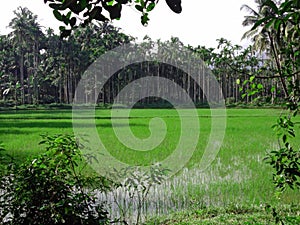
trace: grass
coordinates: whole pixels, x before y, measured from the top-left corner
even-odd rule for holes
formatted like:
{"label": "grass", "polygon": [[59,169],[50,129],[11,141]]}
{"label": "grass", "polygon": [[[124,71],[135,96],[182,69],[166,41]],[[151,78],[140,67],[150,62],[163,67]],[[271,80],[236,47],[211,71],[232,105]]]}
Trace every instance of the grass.
{"label": "grass", "polygon": [[[230,206],[226,208],[210,208],[194,209],[187,211],[182,212],[149,220],[145,225],[155,225],[159,224],[168,225],[194,225],[198,224],[205,225],[219,225],[236,224],[234,225],[242,224],[253,225],[278,224],[275,219],[272,215],[272,209],[268,209],[266,206],[254,207],[250,207],[248,206],[244,207]],[[285,224],[300,224],[299,206],[291,206],[283,208],[279,209],[278,214],[279,214],[279,218],[285,222]]]}
{"label": "grass", "polygon": [[[164,191],[169,188],[169,194],[153,193],[154,207],[171,207],[167,213],[171,213],[176,208],[184,208],[196,205],[199,210],[209,206],[209,211],[200,212],[191,211],[186,214],[172,214],[172,219],[168,218],[160,224],[222,224],[222,220],[238,224],[239,220],[242,224],[265,224],[259,218],[266,214],[260,209],[256,209],[249,214],[237,214],[220,211],[217,217],[211,218],[210,208],[226,209],[231,203],[240,206],[244,205],[256,207],[265,203],[277,204],[279,200],[274,198],[274,190],[272,182],[272,169],[263,162],[266,151],[278,148],[276,138],[271,128],[282,111],[277,109],[227,109],[227,117],[226,134],[220,150],[216,158],[206,171],[200,171],[198,167],[209,137],[211,125],[210,109],[198,109],[198,118],[200,122],[200,134],[196,148],[191,158],[185,166],[187,169],[179,173],[160,189]],[[131,111],[129,122],[131,130],[136,137],[145,138],[150,136],[149,122],[154,117],[159,117],[163,119],[167,128],[166,138],[152,151],[137,151],[130,149],[120,142],[114,133],[112,126],[110,110],[96,110],[96,128],[100,138],[111,155],[121,161],[131,165],[149,165],[155,161],[161,161],[170,155],[178,143],[180,135],[180,120],[176,111],[171,109],[136,109]],[[41,134],[73,133],[71,110],[65,110],[34,110],[0,111],[0,138],[8,152],[20,163],[27,157],[36,155],[44,149],[39,144]],[[299,191],[289,191],[282,196],[279,204],[294,204],[299,205],[300,199]],[[115,118],[115,126],[122,132],[128,132],[125,118]],[[155,126],[156,132],[163,132],[163,127]],[[164,199],[166,203],[158,203],[157,196]],[[294,139],[295,145],[300,147],[300,139]],[[297,138],[300,134],[300,126],[296,127]],[[197,218],[207,222],[200,223]],[[252,223],[247,220],[253,218]],[[78,118],[75,122],[81,122]],[[183,203],[179,207],[178,202]],[[196,131],[190,130],[191,134]],[[191,216],[191,220],[186,218]],[[191,117],[191,121],[195,119]]]}

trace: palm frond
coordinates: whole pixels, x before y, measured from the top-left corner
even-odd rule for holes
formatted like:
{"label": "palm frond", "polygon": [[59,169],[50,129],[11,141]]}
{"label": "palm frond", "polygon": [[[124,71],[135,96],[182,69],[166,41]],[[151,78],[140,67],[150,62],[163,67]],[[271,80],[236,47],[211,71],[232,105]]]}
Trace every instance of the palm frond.
{"label": "palm frond", "polygon": [[247,26],[254,25],[257,21],[257,17],[253,16],[245,16],[245,18],[243,22],[242,23],[243,26]]}
{"label": "palm frond", "polygon": [[259,13],[249,6],[245,4],[243,4],[240,9],[241,10],[245,10],[251,14],[257,16],[259,16]]}

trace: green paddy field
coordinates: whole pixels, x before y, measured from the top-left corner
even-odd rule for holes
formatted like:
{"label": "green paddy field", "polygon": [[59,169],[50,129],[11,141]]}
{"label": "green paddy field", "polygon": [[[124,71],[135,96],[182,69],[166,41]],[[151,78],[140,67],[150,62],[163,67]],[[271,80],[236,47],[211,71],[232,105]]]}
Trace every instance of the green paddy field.
{"label": "green paddy field", "polygon": [[[267,152],[278,148],[278,143],[274,132],[271,127],[283,111],[278,109],[226,109],[226,126],[225,135],[219,152],[209,168],[201,173],[197,169],[200,162],[210,134],[212,121],[210,109],[197,109],[198,118],[190,117],[192,121],[198,120],[200,125],[200,133],[195,150],[191,158],[185,165],[183,171],[178,172],[179,182],[178,187],[184,187],[184,194],[195,209],[186,214],[173,215],[174,221],[167,223],[172,220],[166,217],[164,222],[156,220],[155,224],[202,224],[196,218],[209,219],[210,223],[203,224],[221,224],[223,222],[211,220],[211,209],[220,208],[225,210],[222,215],[229,219],[239,208],[242,215],[245,210],[255,216],[258,212],[257,218],[262,216],[257,209],[267,204],[288,205],[294,205],[299,206],[300,198],[300,191],[288,191],[281,197],[280,201],[274,197],[274,187],[272,183],[272,169],[263,160]],[[179,113],[173,109],[134,109],[130,111],[129,123],[130,129],[137,138],[146,138],[151,134],[149,123],[153,117],[160,117],[165,123],[167,130],[166,135],[161,143],[151,151],[137,151],[130,149],[120,142],[116,136],[113,129],[110,109],[97,109],[95,116],[96,129],[103,144],[113,157],[130,165],[149,165],[154,162],[161,161],[170,155],[176,146],[181,135],[181,127]],[[10,111],[0,111],[0,139],[9,155],[13,156],[19,164],[27,157],[33,157],[43,151],[43,146],[39,145],[40,134],[73,133],[72,110],[12,110]],[[120,130],[129,128],[125,118],[114,118],[114,123]],[[294,145],[300,148],[300,125],[297,126]],[[243,224],[265,224],[258,219],[252,223],[240,223]],[[245,221],[235,216],[232,221]],[[233,213],[224,209],[230,207]],[[219,210],[214,213],[223,212]],[[186,221],[181,223],[177,221]]]}

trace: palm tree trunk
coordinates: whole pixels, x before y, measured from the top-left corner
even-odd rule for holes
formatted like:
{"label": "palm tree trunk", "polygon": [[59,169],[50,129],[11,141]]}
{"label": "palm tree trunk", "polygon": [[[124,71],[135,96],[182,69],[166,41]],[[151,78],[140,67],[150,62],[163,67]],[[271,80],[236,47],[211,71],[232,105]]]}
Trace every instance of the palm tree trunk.
{"label": "palm tree trunk", "polygon": [[25,96],[24,81],[24,55],[22,51],[21,52],[19,64],[20,70],[20,81],[21,97],[21,104],[25,104]]}

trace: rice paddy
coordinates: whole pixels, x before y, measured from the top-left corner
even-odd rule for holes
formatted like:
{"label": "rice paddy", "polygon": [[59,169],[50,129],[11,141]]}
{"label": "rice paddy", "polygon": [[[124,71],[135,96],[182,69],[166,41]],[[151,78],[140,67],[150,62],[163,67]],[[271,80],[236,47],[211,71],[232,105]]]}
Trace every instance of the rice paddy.
{"label": "rice paddy", "polygon": [[[274,187],[272,183],[272,170],[263,160],[267,151],[278,149],[276,137],[271,127],[283,111],[276,109],[227,109],[225,136],[219,151],[210,166],[204,171],[199,166],[210,135],[212,121],[210,109],[197,109],[200,128],[200,133],[195,150],[183,169],[161,184],[151,186],[142,206],[138,205],[138,198],[133,196],[127,190],[120,188],[105,194],[98,192],[98,199],[108,201],[109,209],[112,218],[124,216],[133,223],[136,219],[139,206],[141,208],[140,215],[144,221],[154,216],[166,215],[179,210],[183,210],[196,206],[200,208],[207,207],[225,208],[231,205],[240,206],[257,206],[268,203],[277,203],[278,199],[274,199]],[[147,165],[164,160],[175,149],[181,134],[180,119],[176,110],[170,109],[135,109],[130,111],[129,125],[132,132],[138,138],[148,138],[152,132],[149,128],[149,124],[152,118],[159,117],[164,121],[167,132],[162,142],[151,151],[137,151],[129,148],[118,140],[114,132],[115,125],[122,131],[126,132],[128,128],[126,118],[114,118],[112,123],[111,110],[96,110],[95,119],[96,129],[103,144],[113,157],[129,165]],[[8,153],[21,163],[26,157],[35,155],[44,150],[39,144],[41,134],[73,133],[72,110],[20,110],[18,111],[0,111],[0,139]],[[279,204],[299,204],[300,200],[299,191],[288,191],[282,197]],[[300,136],[300,129],[299,124],[296,128],[296,137]],[[294,140],[295,146],[300,147],[300,138]],[[160,126],[152,128],[159,133]]]}

